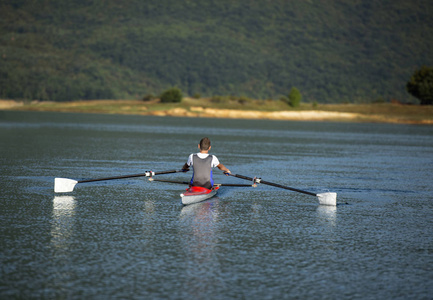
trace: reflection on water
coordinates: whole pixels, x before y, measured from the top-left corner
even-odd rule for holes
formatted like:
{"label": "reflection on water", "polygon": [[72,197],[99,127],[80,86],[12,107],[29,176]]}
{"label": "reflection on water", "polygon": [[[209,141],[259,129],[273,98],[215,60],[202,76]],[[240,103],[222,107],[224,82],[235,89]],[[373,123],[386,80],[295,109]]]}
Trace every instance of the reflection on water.
{"label": "reflection on water", "polygon": [[144,204],[144,209],[147,214],[153,214],[155,211],[155,205],[154,201],[145,201]]}
{"label": "reflection on water", "polygon": [[183,206],[181,210],[180,217],[182,219],[185,217],[198,217],[198,219],[201,219],[211,217],[213,217],[208,220],[211,221],[214,217],[217,218],[218,216],[218,211],[219,197],[213,197],[212,199],[204,202],[201,202],[189,205]]}
{"label": "reflection on water", "polygon": [[263,206],[262,205],[253,203],[251,206],[251,212],[252,220],[258,220],[260,218],[263,208]]}
{"label": "reflection on water", "polygon": [[194,258],[198,259],[197,262],[207,260],[212,254],[215,239],[218,216],[218,207],[219,203],[217,198],[214,198],[210,201],[194,204],[183,207],[180,214],[182,229],[182,233],[190,238],[186,244],[186,252],[190,252]]}
{"label": "reflection on water", "polygon": [[214,273],[218,270],[216,255],[216,248],[218,236],[219,199],[214,197],[212,200],[205,202],[189,205],[182,208],[180,215],[180,227],[179,232],[182,243],[183,252],[187,258],[186,278],[187,285],[186,289],[197,299],[204,299],[207,290],[218,282],[217,277]]}
{"label": "reflection on water", "polygon": [[[76,201],[73,196],[55,196],[53,200],[53,206],[51,226],[51,246],[53,253],[52,259],[57,267],[70,265],[73,254],[73,250],[69,248],[72,243],[73,239],[75,219]],[[71,273],[57,270],[57,275],[51,279],[50,285],[54,286],[64,298],[65,296],[64,292],[65,292],[69,283]]]}
{"label": "reflection on water", "polygon": [[73,230],[75,210],[76,202],[74,196],[55,196],[53,200],[52,224],[51,231],[51,243],[56,249],[61,250],[59,249],[67,250],[68,242],[73,234]]}
{"label": "reflection on water", "polygon": [[331,228],[336,226],[337,208],[336,206],[332,206],[320,205],[317,208],[316,213],[317,211],[318,218],[324,226]]}
{"label": "reflection on water", "polygon": [[53,212],[65,213],[69,213],[73,211],[75,207],[76,202],[74,197],[72,196],[55,196],[53,200]]}
{"label": "reflection on water", "polygon": [[316,211],[318,218],[318,223],[321,229],[321,236],[319,244],[321,245],[322,250],[321,257],[327,261],[335,261],[337,258],[337,252],[336,243],[338,239],[338,236],[336,232],[338,230],[337,225],[337,206],[331,206],[319,205]]}

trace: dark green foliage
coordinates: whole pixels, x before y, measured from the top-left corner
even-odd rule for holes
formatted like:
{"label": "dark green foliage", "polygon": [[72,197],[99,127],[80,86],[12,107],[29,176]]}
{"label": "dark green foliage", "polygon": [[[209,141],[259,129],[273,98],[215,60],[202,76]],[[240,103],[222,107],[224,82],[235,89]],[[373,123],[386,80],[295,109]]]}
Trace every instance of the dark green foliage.
{"label": "dark green foliage", "polygon": [[221,104],[228,103],[230,99],[228,99],[230,98],[226,96],[222,96],[216,95],[211,97],[211,101],[212,103],[216,103]]}
{"label": "dark green foliage", "polygon": [[147,95],[143,96],[142,100],[145,101],[150,101],[156,98],[155,97],[153,94],[145,94]]}
{"label": "dark green foliage", "polygon": [[181,90],[178,88],[174,87],[167,90],[161,94],[160,99],[162,103],[168,103],[177,102],[181,102],[183,97]]}
{"label": "dark green foliage", "polygon": [[421,105],[433,105],[433,68],[425,66],[423,66],[418,70],[416,70],[410,79],[410,81],[406,83],[406,88],[409,93],[420,100]]}
{"label": "dark green foliage", "polygon": [[296,87],[292,87],[292,88],[289,93],[288,98],[288,104],[292,107],[299,107],[301,102],[302,96],[300,92]]}
{"label": "dark green foliage", "polygon": [[53,100],[141,98],[145,94],[159,94],[168,86],[177,86],[188,95],[200,94],[204,97],[215,95],[242,95],[256,99],[275,99],[286,92],[287,85],[299,87],[306,102],[359,102],[380,97],[402,100],[409,96],[403,87],[414,65],[433,65],[433,38],[433,20],[428,12],[433,11],[433,1],[422,0],[415,5],[405,0],[382,0],[360,1],[345,0],[311,1],[262,0],[240,1],[227,0],[211,1],[140,0],[116,1],[5,0],[0,2],[0,98]]}
{"label": "dark green foliage", "polygon": [[242,96],[238,98],[237,101],[240,104],[244,105],[252,101],[253,100],[245,96]]}

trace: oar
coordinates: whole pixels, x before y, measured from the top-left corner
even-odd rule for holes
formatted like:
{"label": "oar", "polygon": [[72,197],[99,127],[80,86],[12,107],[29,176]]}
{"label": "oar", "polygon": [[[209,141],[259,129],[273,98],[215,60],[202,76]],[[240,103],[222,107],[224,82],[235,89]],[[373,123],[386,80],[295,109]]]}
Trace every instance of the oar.
{"label": "oar", "polygon": [[[176,181],[161,179],[149,178],[149,181],[163,182],[167,183],[182,184],[187,185],[191,183],[188,181]],[[220,186],[238,187],[254,187],[254,185],[242,184],[229,184],[223,183],[221,184],[215,184],[213,185]]]}
{"label": "oar", "polygon": [[57,193],[63,193],[72,192],[76,184],[82,183],[111,180],[118,179],[130,178],[139,177],[151,177],[157,175],[174,173],[183,172],[187,172],[184,170],[171,170],[167,171],[156,172],[148,171],[141,174],[127,175],[112,177],[101,178],[95,179],[90,179],[77,181],[72,179],[64,178],[55,178],[54,185],[54,191]]}
{"label": "oar", "polygon": [[254,183],[262,183],[268,185],[285,189],[305,194],[318,197],[319,203],[319,204],[335,206],[336,204],[336,198],[337,194],[331,192],[327,193],[323,193],[317,194],[310,192],[294,188],[266,181],[259,178],[253,178],[242,175],[237,174],[225,173],[235,177],[243,179],[252,181]]}
{"label": "oar", "polygon": [[179,181],[167,180],[161,179],[149,178],[149,181],[153,181],[162,182],[170,183],[179,184],[187,185],[191,182],[185,181]]}

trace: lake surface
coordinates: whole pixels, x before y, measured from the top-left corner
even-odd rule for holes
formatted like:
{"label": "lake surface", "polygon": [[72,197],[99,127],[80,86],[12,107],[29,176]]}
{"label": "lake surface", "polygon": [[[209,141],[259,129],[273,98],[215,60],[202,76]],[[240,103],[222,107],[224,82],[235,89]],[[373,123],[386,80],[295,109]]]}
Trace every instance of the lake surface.
{"label": "lake surface", "polygon": [[[11,112],[0,111],[0,261],[0,299],[7,299],[278,299],[431,299],[433,292],[433,127],[411,125],[292,122],[245,120],[173,118],[55,113]],[[265,180],[316,193],[331,191],[338,194],[336,207],[320,206],[316,197],[263,185],[256,187],[223,187],[217,197],[203,203],[182,207],[179,194],[186,188],[182,185],[148,181],[146,177],[78,184],[71,194],[54,194],[54,177],[65,177],[79,180],[176,169],[180,169],[204,135],[212,139],[212,153],[234,173]],[[248,184],[245,180],[225,176],[215,168],[215,182]],[[158,176],[162,179],[189,180],[190,172]]]}

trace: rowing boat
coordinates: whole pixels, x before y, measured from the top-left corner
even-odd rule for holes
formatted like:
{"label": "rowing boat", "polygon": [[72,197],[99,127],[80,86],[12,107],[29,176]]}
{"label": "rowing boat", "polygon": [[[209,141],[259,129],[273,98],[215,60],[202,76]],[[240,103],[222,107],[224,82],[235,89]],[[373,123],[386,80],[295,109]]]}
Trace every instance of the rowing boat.
{"label": "rowing boat", "polygon": [[[190,187],[185,192],[180,195],[182,204],[186,205],[203,201],[216,195],[220,186],[250,186],[255,187],[260,183],[301,193],[317,197],[320,205],[337,206],[337,194],[333,192],[319,193],[318,194],[286,186],[276,183],[269,182],[256,177],[253,178],[242,175],[229,173],[224,173],[227,175],[247,180],[253,183],[248,185],[232,184],[216,184],[212,189],[208,189],[200,187]],[[142,174],[127,175],[112,177],[80,180],[76,180],[65,178],[55,178],[54,183],[54,193],[65,193],[72,192],[76,184],[107,180],[141,177],[150,177],[148,181],[158,181],[185,184],[190,184],[186,181],[178,181],[154,179],[153,176],[158,175],[175,173],[186,172],[183,168],[182,170],[173,170],[158,172],[148,171]]]}
{"label": "rowing boat", "polygon": [[187,205],[200,202],[211,198],[217,194],[219,187],[220,186],[215,186],[211,189],[209,189],[202,187],[194,186],[190,186],[192,187],[187,188],[185,192],[181,194],[180,195],[182,204]]}

